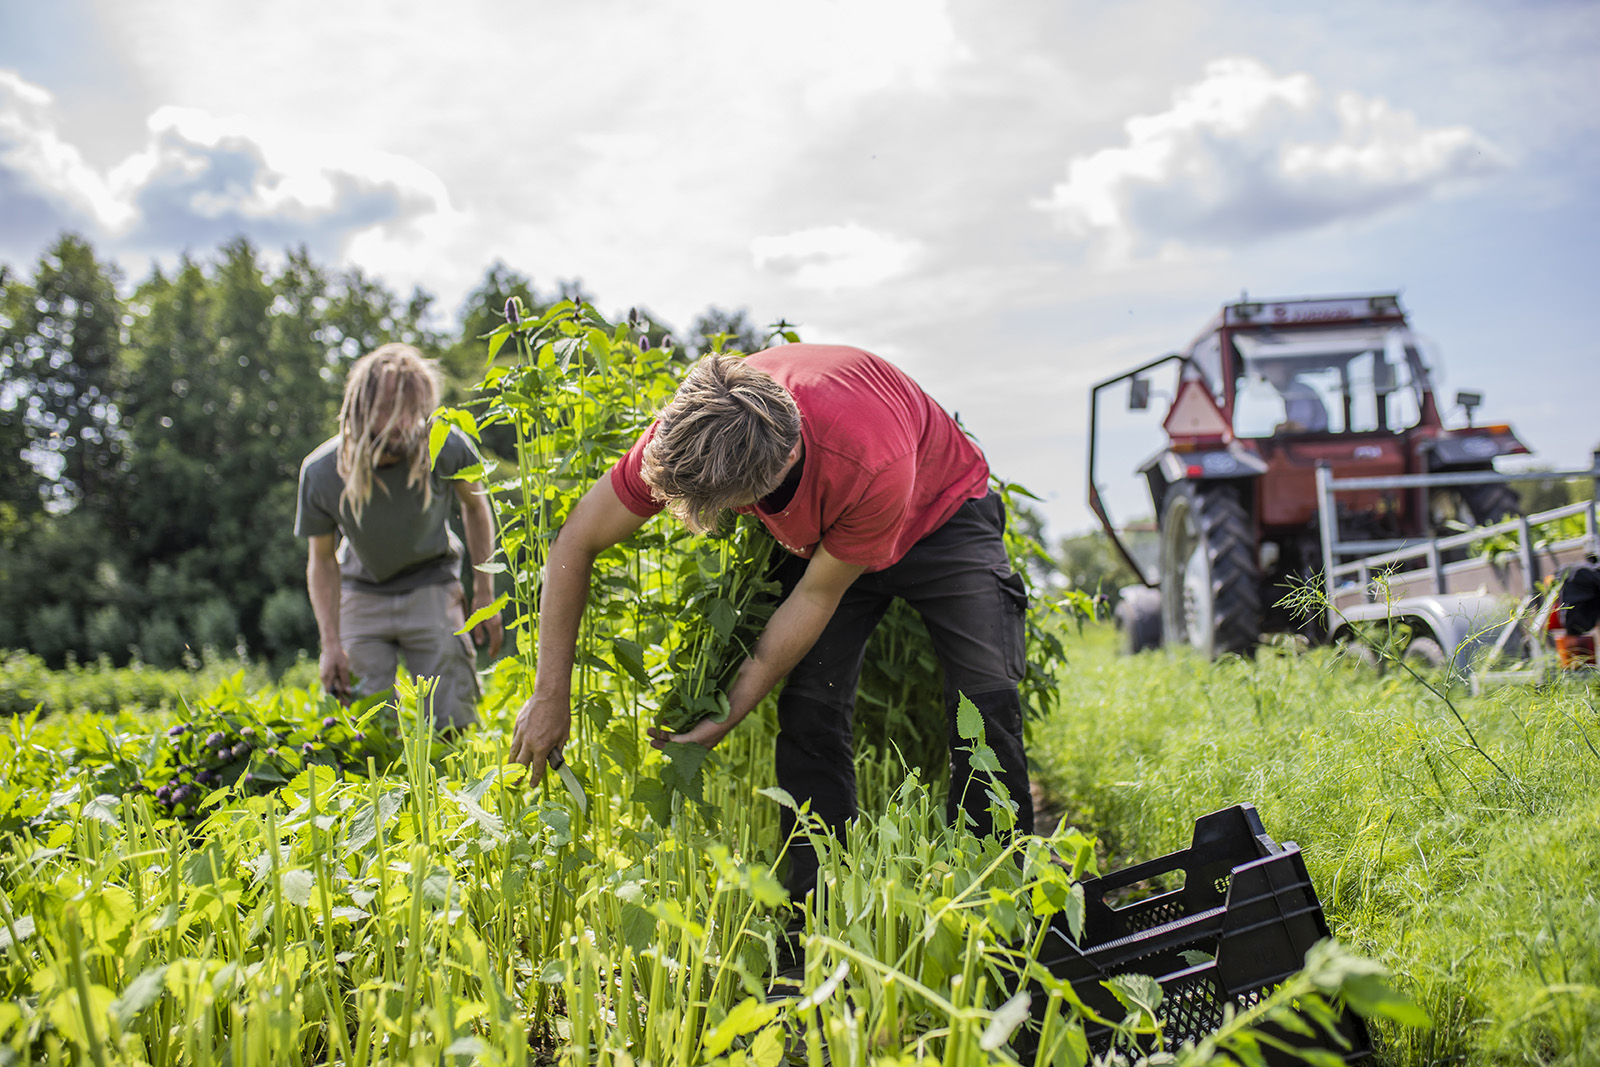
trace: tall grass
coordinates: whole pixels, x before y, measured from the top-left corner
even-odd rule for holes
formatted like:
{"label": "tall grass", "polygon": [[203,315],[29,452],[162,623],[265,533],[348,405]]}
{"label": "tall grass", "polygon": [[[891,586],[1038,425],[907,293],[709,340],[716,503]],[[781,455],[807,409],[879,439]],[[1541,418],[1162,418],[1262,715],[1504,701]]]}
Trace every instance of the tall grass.
{"label": "tall grass", "polygon": [[1054,801],[1110,844],[1116,864],[1186,846],[1195,816],[1236,802],[1254,802],[1273,836],[1300,843],[1336,937],[1389,965],[1437,1022],[1430,1031],[1381,1028],[1385,1062],[1417,1065],[1459,1062],[1579,1065],[1600,1062],[1600,732],[1593,673],[1544,688],[1508,687],[1474,698],[1452,691],[1460,721],[1438,697],[1402,673],[1377,674],[1327,651],[1264,650],[1252,660],[1233,658],[1213,663],[1163,653],[1117,658],[1103,631],[1078,648],[1063,686],[1062,712],[1033,736],[1032,753]]}

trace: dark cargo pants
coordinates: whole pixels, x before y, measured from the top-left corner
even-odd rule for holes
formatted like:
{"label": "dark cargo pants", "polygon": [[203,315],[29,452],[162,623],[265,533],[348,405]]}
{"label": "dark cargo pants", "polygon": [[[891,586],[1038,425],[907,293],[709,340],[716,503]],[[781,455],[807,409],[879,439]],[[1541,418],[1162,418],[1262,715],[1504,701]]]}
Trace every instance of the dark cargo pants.
{"label": "dark cargo pants", "polygon": [[[856,691],[868,638],[896,596],[905,599],[923,618],[944,674],[951,781],[947,812],[953,820],[958,805],[964,806],[981,836],[993,830],[984,779],[975,780],[956,730],[957,697],[964,693],[982,713],[987,744],[994,750],[1002,769],[999,777],[1017,808],[1017,832],[1032,833],[1033,811],[1027,776],[1018,685],[1024,673],[1024,616],[1028,602],[1021,577],[1013,573],[1003,543],[1005,516],[1002,499],[992,491],[984,498],[967,501],[944,525],[918,542],[900,561],[882,571],[863,574],[850,586],[817,642],[790,673],[778,698],[779,730],[775,758],[778,783],[840,835],[857,810],[852,729]],[[804,838],[791,842],[786,884],[794,901],[800,901],[816,884],[817,858]],[[807,561],[790,557],[777,573],[786,595],[798,581]],[[781,823],[786,840],[794,828],[795,817],[785,808]]]}

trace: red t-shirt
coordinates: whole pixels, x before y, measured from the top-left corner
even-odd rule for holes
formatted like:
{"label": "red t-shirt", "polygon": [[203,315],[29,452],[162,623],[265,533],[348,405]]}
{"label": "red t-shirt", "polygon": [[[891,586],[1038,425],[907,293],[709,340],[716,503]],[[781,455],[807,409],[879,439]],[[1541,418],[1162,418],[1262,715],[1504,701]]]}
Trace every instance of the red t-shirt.
{"label": "red t-shirt", "polygon": [[[896,563],[918,540],[937,529],[967,500],[986,494],[989,471],[983,454],[956,423],[902,371],[873,354],[847,346],[792,344],[754,353],[747,360],[786,388],[799,406],[804,451],[800,484],[784,510],[770,513],[758,505],[749,508],[788,551],[809,559],[820,543],[836,558],[876,572]],[[654,422],[610,471],[612,484],[623,504],[636,515],[651,516],[663,509],[640,476],[643,449],[656,431]]]}

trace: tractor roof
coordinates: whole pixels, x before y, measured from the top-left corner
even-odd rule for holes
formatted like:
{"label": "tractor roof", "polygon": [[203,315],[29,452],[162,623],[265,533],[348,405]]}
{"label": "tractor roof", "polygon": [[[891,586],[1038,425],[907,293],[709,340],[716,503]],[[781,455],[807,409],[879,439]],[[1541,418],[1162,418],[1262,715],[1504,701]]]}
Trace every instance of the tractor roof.
{"label": "tractor roof", "polygon": [[1224,306],[1215,326],[1314,326],[1361,323],[1404,324],[1405,318],[1396,292],[1339,296],[1279,299],[1260,301],[1245,300]]}

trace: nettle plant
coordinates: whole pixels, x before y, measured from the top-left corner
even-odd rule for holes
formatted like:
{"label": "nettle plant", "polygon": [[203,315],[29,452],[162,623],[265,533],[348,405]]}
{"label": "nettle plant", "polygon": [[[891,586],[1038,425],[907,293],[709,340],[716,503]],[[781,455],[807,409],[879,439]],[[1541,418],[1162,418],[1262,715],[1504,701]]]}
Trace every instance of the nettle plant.
{"label": "nettle plant", "polygon": [[[561,301],[539,316],[526,315],[513,298],[504,324],[488,336],[489,360],[476,405],[439,412],[430,439],[436,454],[452,426],[476,440],[485,452],[516,458],[498,467],[490,460],[457,476],[488,479],[500,526],[503,558],[483,569],[509,573],[509,592],[489,611],[512,604],[511,623],[527,685],[535,672],[536,614],[543,562],[560,521],[593,482],[604,475],[670,399],[692,357],[648,340],[649,323],[631,312],[627,323],[609,324],[589,304]],[[591,770],[610,768],[630,774],[644,724],[655,723],[681,730],[702,717],[727,715],[726,689],[777,602],[777,586],[769,577],[780,550],[753,518],[729,516],[719,532],[700,538],[664,518],[646,525],[631,540],[597,559],[580,642],[574,683],[575,731],[567,756],[581,755]],[[898,603],[884,618],[868,647],[856,731],[864,751],[893,752],[937,783],[946,770],[944,697],[931,645],[916,613]],[[1089,601],[1076,592],[1049,596],[1032,587],[1024,702],[1036,716],[1049,713],[1058,699],[1054,671],[1065,659],[1056,616],[1093,617]],[[668,762],[695,763],[659,778],[669,790],[700,797],[701,753],[669,750]],[[1044,550],[1012,526],[1006,539],[1016,570],[1032,583],[1029,560]],[[1017,485],[995,481],[1010,509],[1033,496]],[[772,328],[771,340],[798,342],[794,329],[782,321]],[[660,805],[659,794],[647,785],[637,798]]]}

